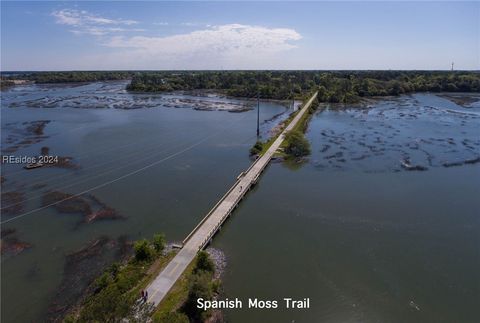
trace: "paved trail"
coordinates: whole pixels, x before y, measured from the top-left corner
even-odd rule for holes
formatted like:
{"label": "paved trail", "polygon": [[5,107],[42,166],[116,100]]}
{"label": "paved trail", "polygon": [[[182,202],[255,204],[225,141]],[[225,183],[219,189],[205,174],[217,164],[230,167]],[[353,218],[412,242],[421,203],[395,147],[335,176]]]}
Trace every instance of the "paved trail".
{"label": "paved trail", "polygon": [[162,300],[187,267],[195,257],[198,251],[204,248],[222,224],[228,217],[253,184],[255,184],[262,172],[268,164],[274,154],[281,145],[284,139],[286,133],[292,129],[306,112],[318,94],[316,92],[298,113],[265,153],[251,165],[212,209],[187,237],[184,241],[183,246],[177,254],[170,262],[150,284],[147,288],[149,297],[148,302],[153,303],[156,307]]}

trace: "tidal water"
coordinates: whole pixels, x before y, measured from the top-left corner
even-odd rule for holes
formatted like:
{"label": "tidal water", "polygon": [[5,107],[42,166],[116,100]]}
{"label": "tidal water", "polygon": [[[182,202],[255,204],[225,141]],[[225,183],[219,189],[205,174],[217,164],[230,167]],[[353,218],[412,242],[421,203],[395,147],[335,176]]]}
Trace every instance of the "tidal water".
{"label": "tidal water", "polygon": [[[256,140],[256,110],[248,110],[257,106],[255,101],[229,99],[211,96],[129,94],[124,91],[125,81],[89,84],[34,86],[17,87],[2,93],[2,155],[39,156],[42,147],[48,147],[50,155],[72,157],[70,169],[53,167],[25,170],[22,165],[2,164],[2,193],[11,192],[23,194],[22,209],[9,214],[2,210],[2,231],[15,230],[14,234],[9,234],[10,243],[27,243],[30,247],[20,252],[5,252],[2,256],[2,322],[22,322],[41,321],[54,315],[59,308],[76,297],[75,290],[83,287],[84,273],[106,265],[103,255],[112,262],[118,248],[114,245],[119,237],[129,240],[152,237],[153,233],[164,232],[170,241],[181,241],[251,162],[247,152]],[[86,223],[82,214],[62,213],[51,207],[42,208],[43,195],[50,191],[91,194],[107,206],[115,209],[122,219],[97,221]],[[264,137],[274,125],[288,116],[289,109],[288,103],[260,102],[261,133]],[[92,248],[93,259],[89,260],[90,254],[79,254],[69,263],[66,257],[102,237],[110,239],[103,250]],[[30,127],[40,121],[48,122],[39,136]],[[237,109],[240,104],[243,112],[231,113],[222,110]],[[2,208],[15,204],[11,201],[2,201]],[[146,103],[145,107],[136,106]]]}
{"label": "tidal water", "polygon": [[[467,160],[474,162],[480,155],[480,125],[479,106],[465,109],[431,94],[418,94],[393,100],[378,101],[368,109],[354,106],[329,106],[314,115],[306,134],[312,145],[312,155],[304,165],[271,164],[258,184],[214,241],[213,245],[225,251],[228,259],[227,273],[224,282],[226,297],[243,299],[254,298],[279,301],[280,310],[257,309],[227,310],[228,319],[234,322],[477,322],[480,295],[480,163],[462,164]],[[286,310],[282,301],[284,297],[297,299],[310,298],[310,310]],[[401,166],[404,159],[410,159],[412,165],[421,165],[425,170],[407,170]]]}
{"label": "tidal water", "polygon": [[[480,164],[475,161],[480,155],[480,109],[477,103],[464,108],[443,97],[430,94],[417,94],[396,99],[372,101],[371,106],[325,106],[314,115],[307,132],[313,154],[302,164],[273,162],[212,243],[225,252],[228,262],[224,278],[224,296],[229,298],[279,300],[280,308],[276,310],[241,309],[225,311],[229,322],[476,322],[480,295],[480,222],[479,218]],[[38,155],[43,147],[49,147],[49,154],[73,158],[67,168],[49,167],[26,171],[19,165],[2,164],[2,191],[22,194],[21,209],[2,214],[2,231],[10,229],[10,241],[27,243],[24,250],[2,254],[2,322],[42,321],[56,315],[66,301],[75,299],[74,288],[85,286],[73,279],[91,268],[100,268],[116,257],[122,239],[133,240],[164,232],[170,241],[181,241],[249,164],[248,150],[256,139],[256,101],[230,99],[216,96],[131,94],[124,92],[125,82],[17,87],[2,93],[2,155]],[[81,213],[63,213],[51,207],[42,208],[43,195],[49,191],[91,194],[103,204],[115,209],[121,218],[87,222]],[[287,104],[261,101],[261,131],[263,137],[290,112]],[[283,297],[310,298],[310,310],[286,310],[281,301]],[[105,247],[82,249],[103,237]],[[16,202],[4,202],[3,208]]]}

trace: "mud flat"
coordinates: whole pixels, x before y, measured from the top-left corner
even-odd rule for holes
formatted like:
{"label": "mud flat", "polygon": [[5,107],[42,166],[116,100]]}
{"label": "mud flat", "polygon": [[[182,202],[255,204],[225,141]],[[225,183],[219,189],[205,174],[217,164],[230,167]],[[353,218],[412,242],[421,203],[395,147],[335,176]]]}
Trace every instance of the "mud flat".
{"label": "mud flat", "polygon": [[67,193],[56,191],[51,191],[44,194],[42,200],[42,206],[50,206],[56,209],[59,213],[74,214],[80,214],[83,218],[82,222],[86,223],[90,223],[101,220],[115,220],[125,218],[116,211],[116,210],[108,206],[93,195],[89,194],[78,196]]}
{"label": "mud flat", "polygon": [[5,229],[1,231],[1,255],[4,256],[4,255],[13,256],[17,255],[21,253],[25,250],[31,248],[32,246],[31,244],[21,240],[17,237],[17,233],[15,229]]}
{"label": "mud flat", "polygon": [[480,104],[480,94],[470,93],[446,93],[444,94],[439,94],[439,96],[449,100],[462,107],[467,108],[480,107],[479,102]]}
{"label": "mud flat", "polygon": [[75,306],[81,303],[85,296],[94,292],[94,286],[93,282],[105,269],[109,265],[115,261],[121,261],[127,258],[131,253],[131,245],[124,236],[114,239],[104,236],[90,242],[81,249],[66,255],[62,282],[50,304],[47,317],[48,321],[61,322],[64,316]]}
{"label": "mud flat", "polygon": [[17,191],[11,191],[9,192],[3,192],[1,195],[2,214],[8,214],[10,215],[17,214],[23,211],[24,207],[25,198],[25,194],[23,192]]}
{"label": "mud flat", "polygon": [[253,109],[255,104],[251,100],[228,98],[217,93],[203,93],[196,91],[192,92],[154,93],[126,93],[125,88],[126,82],[112,82],[108,84],[99,83],[97,84],[78,84],[76,87],[69,84],[57,84],[54,86],[46,86],[35,85],[35,89],[42,90],[45,92],[42,98],[35,98],[12,102],[8,104],[8,108],[20,108],[25,107],[39,109],[72,108],[77,109],[122,109],[127,110],[168,107],[169,108],[188,108],[203,111],[218,111],[241,112],[247,111]]}
{"label": "mud flat", "polygon": [[5,128],[9,131],[5,141],[6,148],[1,149],[3,153],[12,153],[16,151],[21,148],[25,148],[37,143],[41,142],[50,137],[43,134],[46,127],[51,121],[49,120],[39,120],[37,121],[25,122],[21,123],[17,122],[11,123],[6,124]]}
{"label": "mud flat", "polygon": [[478,134],[480,116],[460,109],[454,110],[450,107],[438,106],[438,98],[432,95],[415,95],[383,100],[369,100],[370,108],[358,109],[343,105],[331,105],[323,112],[317,114],[318,122],[322,124],[320,132],[313,136],[322,142],[315,158],[315,166],[322,169],[333,168],[340,170],[355,168],[370,172],[426,171],[438,167],[469,166],[477,163],[480,156],[480,138]]}

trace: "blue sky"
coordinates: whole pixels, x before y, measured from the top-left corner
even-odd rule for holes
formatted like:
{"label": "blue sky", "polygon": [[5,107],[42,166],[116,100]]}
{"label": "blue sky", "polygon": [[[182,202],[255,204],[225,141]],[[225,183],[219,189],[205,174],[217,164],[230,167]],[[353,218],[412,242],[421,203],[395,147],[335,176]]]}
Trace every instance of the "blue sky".
{"label": "blue sky", "polygon": [[480,69],[480,2],[303,2],[154,2],[107,2],[1,1],[1,70],[88,70],[123,69],[449,69],[453,60],[457,69]]}

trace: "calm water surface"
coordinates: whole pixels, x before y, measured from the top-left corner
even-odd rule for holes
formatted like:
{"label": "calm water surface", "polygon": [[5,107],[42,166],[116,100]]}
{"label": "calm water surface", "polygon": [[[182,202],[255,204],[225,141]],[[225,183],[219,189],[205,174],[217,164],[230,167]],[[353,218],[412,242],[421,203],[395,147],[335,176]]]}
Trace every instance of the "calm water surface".
{"label": "calm water surface", "polygon": [[[225,297],[274,299],[310,297],[311,308],[307,310],[231,310],[226,313],[230,322],[476,322],[480,296],[480,230],[478,192],[480,188],[480,164],[461,164],[480,156],[479,107],[462,108],[447,100],[430,94],[419,94],[388,101],[378,101],[369,109],[330,106],[313,116],[307,135],[312,144],[312,154],[303,165],[273,163],[215,239],[212,245],[226,252],[228,264],[224,279]],[[16,237],[33,245],[18,255],[2,257],[2,322],[42,321],[62,283],[66,256],[101,236],[116,238],[125,234],[130,239],[149,237],[156,232],[165,232],[169,240],[181,240],[250,163],[248,150],[255,140],[256,112],[252,110],[240,113],[195,110],[196,101],[211,100],[214,108],[238,104],[251,107],[255,102],[214,97],[203,98],[181,95],[132,95],[122,91],[124,83],[112,82],[73,86],[18,87],[2,96],[2,150],[25,138],[25,122],[48,120],[42,141],[22,146],[14,155],[37,155],[42,147],[49,146],[51,154],[73,157],[80,169],[43,168],[28,172],[16,165],[4,165],[2,172],[6,179],[2,191],[22,191],[27,199],[23,211],[16,215],[2,215],[2,222],[40,207],[42,193],[51,189],[78,194],[150,165],[154,166],[90,192],[123,215],[126,219],[83,223],[81,215],[58,213],[49,207],[5,223],[2,227],[16,229]],[[286,116],[287,108],[280,103],[262,102],[262,132],[264,137],[271,128]],[[424,167],[426,171],[407,171],[401,164],[406,161]],[[451,163],[463,165],[445,167]]]}
{"label": "calm water surface", "polygon": [[[251,193],[212,244],[227,253],[229,263],[224,283],[226,296],[247,299],[251,297],[280,300],[284,297],[310,298],[311,308],[307,310],[228,310],[228,318],[235,322],[477,322],[480,296],[480,206],[478,196],[480,189],[480,164],[444,168],[443,163],[475,159],[480,156],[480,119],[477,108],[464,109],[435,96],[419,94],[390,101],[379,102],[370,109],[352,109],[332,106],[314,115],[307,133],[313,152],[307,163],[300,167],[271,164],[256,189]],[[409,158],[412,164],[426,166],[427,171],[407,171],[401,167],[401,160]]]}
{"label": "calm water surface", "polygon": [[[2,94],[2,150],[7,149],[30,138],[37,137],[24,129],[32,122],[48,119],[41,142],[21,144],[18,150],[4,154],[38,156],[42,147],[50,147],[50,155],[71,156],[78,169],[43,168],[27,171],[20,165],[2,165],[2,174],[5,178],[1,192],[20,192],[25,194],[25,203],[22,211],[15,214],[2,214],[2,230],[15,229],[15,237],[33,246],[17,255],[2,256],[2,322],[26,322],[44,319],[60,287],[64,276],[65,256],[84,247],[87,243],[103,236],[115,239],[124,235],[131,240],[152,236],[155,232],[164,232],[170,240],[181,241],[235,180],[236,176],[250,164],[248,150],[256,140],[256,110],[238,113],[194,110],[196,102],[210,100],[217,109],[219,102],[253,107],[257,102],[225,99],[213,96],[207,98],[178,95],[131,95],[123,91],[124,83],[112,82],[70,86],[43,86],[17,87]],[[52,190],[75,194],[88,191],[107,205],[116,209],[126,219],[83,223],[81,214],[62,214],[51,208],[42,209],[30,214],[24,214],[41,207],[43,193]],[[266,135],[273,126],[289,115],[288,105],[269,102],[261,102],[262,135]],[[172,102],[177,98],[186,100],[181,108],[174,108]],[[137,109],[137,104],[147,107]],[[148,166],[141,172],[132,173]],[[92,190],[106,183],[110,184]]]}

